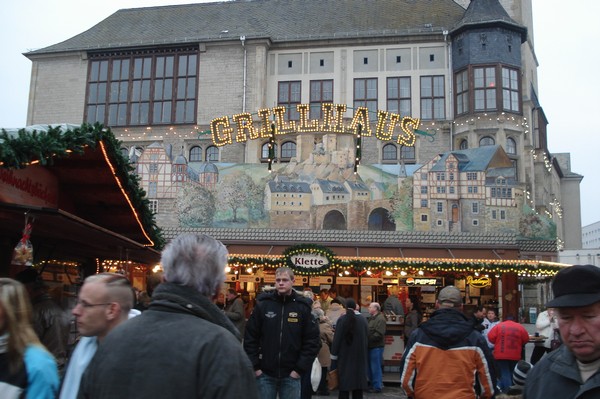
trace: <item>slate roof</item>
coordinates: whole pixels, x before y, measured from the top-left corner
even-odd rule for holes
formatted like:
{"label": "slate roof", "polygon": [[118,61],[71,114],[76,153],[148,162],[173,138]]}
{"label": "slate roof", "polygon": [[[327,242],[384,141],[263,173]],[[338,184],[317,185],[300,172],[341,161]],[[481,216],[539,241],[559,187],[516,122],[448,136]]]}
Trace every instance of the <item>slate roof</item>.
{"label": "slate roof", "polygon": [[266,38],[274,43],[306,40],[353,39],[367,37],[394,37],[400,35],[410,35],[435,33],[439,34],[457,24],[466,10],[451,0],[254,0],[250,1],[235,1],[126,9],[118,11],[84,32],[62,42],[45,48],[30,52],[25,55],[85,50],[91,51],[113,48],[136,48],[149,46],[231,40]]}
{"label": "slate roof", "polygon": [[458,167],[461,172],[478,171],[485,171],[487,168],[494,155],[499,149],[499,145],[487,146],[463,150],[452,151],[444,153],[436,164],[429,170],[432,172],[440,171],[439,172],[445,171],[445,162],[450,154],[454,155],[459,161]]}
{"label": "slate roof", "polygon": [[527,28],[519,24],[513,20],[502,6],[498,0],[472,0],[469,5],[463,17],[457,25],[450,32],[454,37],[465,30],[469,29],[486,28],[492,26],[501,26],[521,33],[521,42],[527,41]]}
{"label": "slate roof", "polygon": [[332,193],[336,194],[338,193],[345,194],[349,193],[345,186],[341,183],[334,181],[327,180],[321,179],[315,179],[313,183],[318,185],[323,193]]}
{"label": "slate roof", "polygon": [[184,232],[200,233],[207,234],[227,244],[240,243],[286,244],[294,245],[300,242],[313,243],[324,245],[356,245],[370,247],[425,248],[430,247],[451,248],[476,247],[514,248],[518,246],[516,236],[512,234],[491,234],[420,232],[412,231],[407,232],[393,231],[329,230],[272,229],[200,228],[166,227],[161,230],[167,242]]}
{"label": "slate roof", "polygon": [[282,181],[278,182],[274,181],[269,181],[268,185],[270,192],[274,193],[278,192],[287,193],[291,192],[304,193],[311,193],[311,191],[308,183],[300,182],[295,182],[287,180],[288,181]]}

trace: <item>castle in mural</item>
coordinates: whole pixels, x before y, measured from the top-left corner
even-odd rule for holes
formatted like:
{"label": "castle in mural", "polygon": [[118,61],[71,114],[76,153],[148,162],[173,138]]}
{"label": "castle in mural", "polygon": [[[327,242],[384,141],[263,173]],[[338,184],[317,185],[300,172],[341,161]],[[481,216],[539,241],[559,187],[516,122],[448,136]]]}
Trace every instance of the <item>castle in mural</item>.
{"label": "castle in mural", "polygon": [[203,162],[190,162],[182,153],[174,156],[172,147],[157,142],[147,147],[136,160],[137,172],[153,206],[159,202],[163,208],[157,215],[160,226],[323,229],[330,230],[410,230],[437,232],[514,233],[529,237],[554,236],[555,226],[531,210],[525,200],[526,187],[516,179],[513,163],[501,146],[496,145],[442,153],[422,165],[410,165],[409,169],[401,162],[396,166],[372,164],[359,166],[358,173],[354,173],[354,149],[343,141],[348,139],[331,134],[316,142],[312,152],[302,160],[292,156],[289,163],[274,163],[271,172],[264,163],[250,164]]}

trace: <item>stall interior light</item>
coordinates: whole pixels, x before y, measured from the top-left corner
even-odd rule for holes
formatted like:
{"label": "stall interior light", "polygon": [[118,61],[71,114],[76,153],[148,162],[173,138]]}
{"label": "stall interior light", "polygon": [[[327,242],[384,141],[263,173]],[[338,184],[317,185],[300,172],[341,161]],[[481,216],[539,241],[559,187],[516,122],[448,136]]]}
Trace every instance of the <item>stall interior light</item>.
{"label": "stall interior light", "polygon": [[158,264],[153,267],[152,272],[155,273],[162,271],[162,266],[159,264]]}
{"label": "stall interior light", "polygon": [[346,275],[350,275],[350,272],[347,270],[345,270],[344,273]]}
{"label": "stall interior light", "polygon": [[246,269],[246,272],[250,274],[251,273],[253,272],[253,269],[250,267]]}
{"label": "stall interior light", "polygon": [[421,270],[419,270],[418,273],[418,275],[423,276],[424,274],[425,273]]}
{"label": "stall interior light", "polygon": [[406,276],[407,274],[407,272],[403,270],[400,272],[401,277],[402,276]]}
{"label": "stall interior light", "polygon": [[371,270],[367,270],[366,274],[370,276],[371,274],[372,276],[372,274]]}
{"label": "stall interior light", "polygon": [[225,269],[226,273],[230,273],[231,271],[231,267],[227,266]]}
{"label": "stall interior light", "polygon": [[386,276],[391,276],[392,274],[392,272],[388,270],[388,271],[385,272]]}
{"label": "stall interior light", "polygon": [[474,272],[474,274],[477,278],[479,276],[479,272]]}

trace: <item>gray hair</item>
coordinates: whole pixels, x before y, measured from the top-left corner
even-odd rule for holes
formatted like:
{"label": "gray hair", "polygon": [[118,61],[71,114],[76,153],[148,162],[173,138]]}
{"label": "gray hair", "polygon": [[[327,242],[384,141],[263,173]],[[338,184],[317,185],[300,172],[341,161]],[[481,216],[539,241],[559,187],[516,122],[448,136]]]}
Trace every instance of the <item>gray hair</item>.
{"label": "gray hair", "polygon": [[128,313],[134,306],[136,294],[127,277],[121,274],[107,272],[88,276],[84,281],[84,284],[91,283],[100,283],[105,285],[106,291],[105,301],[119,303],[121,309],[122,317],[126,318]]}
{"label": "gray hair", "polygon": [[222,243],[207,235],[186,233],[180,235],[170,242],[162,252],[161,261],[164,272],[165,281],[195,288],[201,294],[211,298],[220,288],[225,280],[225,269],[228,258],[228,251]]}

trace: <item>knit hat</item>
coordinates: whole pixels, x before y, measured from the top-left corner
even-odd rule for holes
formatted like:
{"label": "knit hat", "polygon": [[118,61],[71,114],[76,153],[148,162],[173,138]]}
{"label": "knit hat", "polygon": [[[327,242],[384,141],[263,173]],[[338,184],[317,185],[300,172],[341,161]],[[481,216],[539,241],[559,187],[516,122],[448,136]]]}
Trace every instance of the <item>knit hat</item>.
{"label": "knit hat", "polygon": [[515,367],[513,373],[513,384],[509,389],[509,394],[519,393],[523,390],[526,378],[529,371],[533,366],[529,363],[520,359]]}

